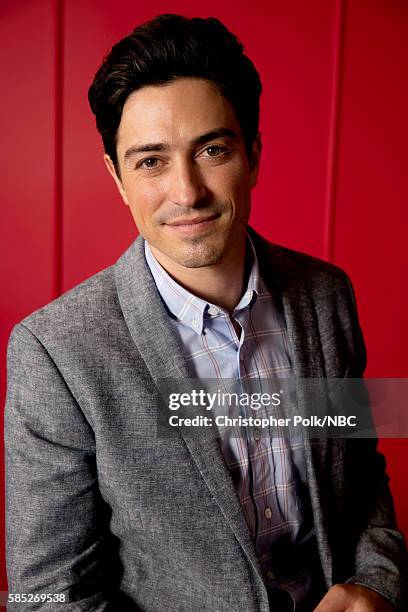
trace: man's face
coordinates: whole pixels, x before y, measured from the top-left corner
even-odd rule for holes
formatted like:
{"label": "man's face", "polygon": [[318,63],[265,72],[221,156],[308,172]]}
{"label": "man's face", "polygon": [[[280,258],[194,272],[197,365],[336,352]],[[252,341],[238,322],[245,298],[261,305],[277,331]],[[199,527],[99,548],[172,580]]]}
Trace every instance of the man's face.
{"label": "man's face", "polygon": [[249,163],[241,130],[232,106],[211,82],[202,79],[184,78],[162,86],[146,86],[132,93],[125,102],[118,131],[117,150],[121,179],[117,178],[110,158],[105,155],[105,161],[116,182],[125,203],[129,205],[138,230],[151,246],[161,254],[161,258],[189,268],[213,265],[242,253],[250,210],[250,193],[256,183],[259,161],[260,143],[257,138],[253,148],[253,160]]}

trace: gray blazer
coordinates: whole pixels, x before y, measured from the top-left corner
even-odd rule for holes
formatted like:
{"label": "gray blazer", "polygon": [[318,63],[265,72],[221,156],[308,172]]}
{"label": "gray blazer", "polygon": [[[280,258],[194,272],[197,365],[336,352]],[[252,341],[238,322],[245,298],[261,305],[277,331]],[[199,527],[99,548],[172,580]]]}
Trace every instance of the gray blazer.
{"label": "gray blazer", "polygon": [[[188,377],[183,354],[144,258],[143,241],[140,235],[118,261],[17,324],[11,335],[8,357],[8,390],[5,420],[8,578],[10,593],[65,593],[66,604],[9,604],[9,610],[20,609],[104,611],[109,610],[244,612],[268,612],[268,598],[246,522],[216,439],[212,435],[190,438],[180,432],[169,440],[156,437],[157,379]],[[305,442],[307,473],[321,563],[327,585],[348,581],[371,587],[401,607],[407,576],[406,550],[403,538],[397,528],[382,457],[371,439],[319,439]],[[261,273],[276,297],[285,318],[295,374],[302,377],[361,377],[365,366],[365,352],[350,281],[340,268],[270,243],[250,229],[259,258]]]}

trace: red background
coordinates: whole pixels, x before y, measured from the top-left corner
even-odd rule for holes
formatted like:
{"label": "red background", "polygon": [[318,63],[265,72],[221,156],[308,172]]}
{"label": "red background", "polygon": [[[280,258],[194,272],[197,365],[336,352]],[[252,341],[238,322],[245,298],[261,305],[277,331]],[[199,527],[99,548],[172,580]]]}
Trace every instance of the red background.
{"label": "red background", "polygon": [[[102,58],[112,44],[139,23],[163,12],[218,17],[240,36],[260,72],[263,82],[261,127],[264,149],[259,186],[254,191],[252,225],[269,239],[332,261],[346,269],[354,282],[369,354],[368,377],[408,377],[405,353],[408,343],[408,294],[405,286],[407,263],[406,239],[408,188],[407,167],[408,117],[408,6],[405,0],[252,0],[209,0],[197,4],[187,0],[157,0],[153,3],[118,0],[3,0],[0,10],[0,36],[3,62],[0,68],[2,133],[1,178],[0,280],[2,291],[0,340],[2,401],[6,390],[5,349],[12,326],[23,317],[97,271],[114,262],[136,235],[135,227],[102,163],[103,148],[87,103],[87,89]],[[400,527],[408,535],[408,509],[407,440],[381,440],[380,448],[386,454]],[[3,553],[0,589],[6,590]]]}

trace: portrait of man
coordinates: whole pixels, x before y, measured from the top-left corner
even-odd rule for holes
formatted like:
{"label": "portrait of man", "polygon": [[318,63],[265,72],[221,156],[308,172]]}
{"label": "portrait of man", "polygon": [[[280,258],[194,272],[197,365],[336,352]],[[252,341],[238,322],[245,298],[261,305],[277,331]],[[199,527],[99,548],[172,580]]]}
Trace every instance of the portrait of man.
{"label": "portrait of man", "polygon": [[164,14],[140,25],[110,49],[89,88],[89,103],[104,145],[104,162],[140,234],[117,261],[27,317],[13,328],[8,351],[8,386],[5,422],[7,533],[7,567],[10,593],[50,594],[50,599],[10,603],[10,609],[93,611],[324,612],[391,612],[406,607],[407,561],[405,539],[397,526],[383,456],[378,452],[376,439],[280,439],[252,431],[240,438],[189,437],[179,428],[171,438],[157,436],[158,386],[161,379],[262,379],[271,376],[314,378],[362,378],[366,366],[366,352],[351,281],[342,268],[268,241],[249,225],[252,192],[257,183],[262,155],[259,115],[262,86],[258,71],[236,36],[219,19]]}

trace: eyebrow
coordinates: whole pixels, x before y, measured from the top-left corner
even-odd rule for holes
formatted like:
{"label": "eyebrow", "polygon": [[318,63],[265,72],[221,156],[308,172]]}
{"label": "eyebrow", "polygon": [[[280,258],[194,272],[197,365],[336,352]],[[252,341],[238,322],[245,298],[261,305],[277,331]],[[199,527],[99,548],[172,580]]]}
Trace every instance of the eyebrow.
{"label": "eyebrow", "polygon": [[[236,140],[238,139],[236,132],[228,128],[218,128],[199,136],[193,139],[190,144],[194,146],[202,145],[209,141],[217,138],[226,137]],[[143,152],[162,151],[167,150],[171,147],[164,143],[147,143],[142,145],[133,145],[125,152],[124,157],[125,162],[135,154]]]}

